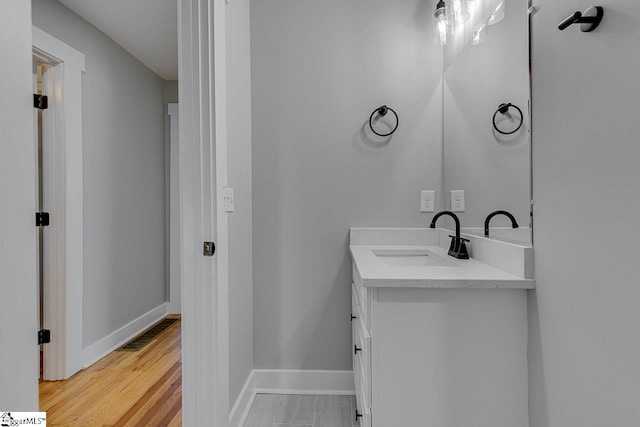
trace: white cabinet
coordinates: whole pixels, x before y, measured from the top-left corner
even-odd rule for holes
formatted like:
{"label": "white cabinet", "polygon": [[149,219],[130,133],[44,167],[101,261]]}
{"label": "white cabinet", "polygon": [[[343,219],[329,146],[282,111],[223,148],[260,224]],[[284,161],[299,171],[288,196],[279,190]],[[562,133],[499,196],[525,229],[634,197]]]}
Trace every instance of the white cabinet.
{"label": "white cabinet", "polygon": [[357,408],[353,418],[358,420],[362,426],[368,427],[372,427],[371,416],[371,378],[371,336],[366,323],[368,316],[364,314],[366,310],[361,298],[362,294],[360,292],[362,288],[358,289],[353,284],[352,291],[352,328],[353,346],[352,350],[354,378],[356,393]]}
{"label": "white cabinet", "polygon": [[526,290],[508,289],[366,288],[362,286],[357,269],[354,263],[352,298],[353,365],[357,398],[357,410],[362,426],[374,427],[528,427],[528,415]]}

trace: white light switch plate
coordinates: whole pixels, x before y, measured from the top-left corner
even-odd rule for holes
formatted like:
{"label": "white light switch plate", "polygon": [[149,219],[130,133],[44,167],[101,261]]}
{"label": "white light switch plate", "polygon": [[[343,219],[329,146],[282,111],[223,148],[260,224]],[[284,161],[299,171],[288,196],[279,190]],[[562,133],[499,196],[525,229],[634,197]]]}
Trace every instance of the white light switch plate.
{"label": "white light switch plate", "polygon": [[464,190],[451,190],[451,210],[454,212],[461,212],[465,211],[465,201]]}
{"label": "white light switch plate", "polygon": [[223,211],[226,212],[233,212],[234,210],[234,192],[233,188],[229,187],[223,187]]}
{"label": "white light switch plate", "polygon": [[420,212],[435,212],[435,191],[431,190],[422,190],[420,198]]}

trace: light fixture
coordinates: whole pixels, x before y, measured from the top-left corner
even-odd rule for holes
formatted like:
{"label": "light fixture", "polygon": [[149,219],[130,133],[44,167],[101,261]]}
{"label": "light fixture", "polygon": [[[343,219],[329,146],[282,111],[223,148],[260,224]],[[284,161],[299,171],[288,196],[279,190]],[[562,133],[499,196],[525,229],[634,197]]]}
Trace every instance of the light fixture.
{"label": "light fixture", "polygon": [[464,23],[468,21],[470,17],[470,15],[465,9],[463,4],[463,0],[451,0],[451,6],[453,10],[453,14],[452,18],[454,23],[456,24],[460,23]]}
{"label": "light fixture", "polygon": [[435,9],[434,16],[438,22],[437,24],[439,35],[441,45],[446,45],[447,39],[447,29],[446,6],[444,0],[439,0],[436,6],[436,11]]}
{"label": "light fixture", "polygon": [[503,0],[497,7],[487,21],[488,25],[493,25],[498,23],[504,19],[505,15],[505,1]]}
{"label": "light fixture", "polygon": [[477,30],[476,30],[474,34],[472,39],[472,43],[473,45],[477,45],[481,43],[486,37],[488,31],[487,26],[488,25],[484,24]]}

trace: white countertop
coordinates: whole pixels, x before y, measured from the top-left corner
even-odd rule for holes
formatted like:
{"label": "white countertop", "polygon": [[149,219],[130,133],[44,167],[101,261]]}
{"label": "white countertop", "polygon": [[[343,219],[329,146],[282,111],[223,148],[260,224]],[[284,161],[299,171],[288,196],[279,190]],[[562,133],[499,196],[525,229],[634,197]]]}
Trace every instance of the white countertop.
{"label": "white countertop", "polygon": [[[456,259],[448,255],[446,248],[436,245],[388,245],[351,245],[350,250],[356,269],[355,273],[361,278],[363,287],[397,287],[430,288],[474,288],[517,289],[535,289],[535,283],[534,279],[526,279],[473,259],[465,260]],[[422,266],[390,265],[386,264],[374,254],[374,250],[390,250],[427,250],[449,261],[451,265],[443,266]]]}

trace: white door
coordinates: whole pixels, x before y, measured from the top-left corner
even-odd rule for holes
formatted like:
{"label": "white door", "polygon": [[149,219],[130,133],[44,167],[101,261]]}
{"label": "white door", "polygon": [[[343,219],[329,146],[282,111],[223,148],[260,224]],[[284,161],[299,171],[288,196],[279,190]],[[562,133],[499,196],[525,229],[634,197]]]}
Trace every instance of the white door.
{"label": "white door", "polygon": [[56,205],[56,192],[55,161],[55,142],[52,137],[55,131],[55,122],[54,117],[56,106],[54,90],[55,86],[54,75],[56,71],[51,65],[40,63],[40,75],[36,77],[36,84],[33,93],[40,93],[49,99],[49,108],[42,110],[34,109],[36,120],[36,133],[35,137],[36,145],[36,201],[37,211],[49,213],[50,217],[50,222],[48,226],[38,227],[38,261],[37,265],[38,283],[37,291],[38,295],[38,329],[48,329],[51,334],[51,343],[40,345],[41,355],[43,359],[41,379],[46,380],[58,380],[67,378],[59,375],[58,367],[63,365],[64,354],[58,354],[54,349],[61,343],[53,342],[64,338],[65,334],[60,333],[61,325],[57,325],[54,319],[57,308],[52,308],[57,302],[51,289],[61,285],[61,281],[55,276],[60,273],[59,262],[63,259],[56,254],[59,235],[57,216],[63,213]]}
{"label": "white door", "polygon": [[[46,293],[44,283],[51,280],[51,269],[47,267],[46,259],[47,253],[54,249],[50,244],[48,237],[49,228],[55,226],[55,224],[45,227],[37,227],[36,231],[37,235],[37,262],[36,266],[37,284],[36,290],[37,294],[36,302],[37,306],[37,323],[38,329],[52,329],[47,320],[45,306]],[[51,213],[45,193],[46,193],[45,182],[49,183],[44,178],[44,172],[49,166],[44,163],[44,154],[50,154],[45,147],[43,139],[43,126],[46,121],[46,111],[33,108],[34,126],[34,136],[35,156],[34,160],[36,173],[35,177],[36,183],[35,197],[36,201],[36,211]],[[33,68],[33,81],[32,90],[33,94],[44,95],[44,76],[46,68],[43,63],[38,63],[34,57]],[[47,377],[48,369],[47,362],[54,362],[48,344],[39,345],[40,367],[40,379],[55,379]],[[49,255],[56,257],[53,253]]]}
{"label": "white door", "polygon": [[36,245],[35,208],[35,150],[33,130],[31,9],[30,2],[22,0],[2,0],[0,4],[0,92],[2,96],[0,103],[0,305],[0,340],[2,347],[0,354],[0,406],[2,410],[19,411],[38,411],[38,378]]}
{"label": "white door", "polygon": [[[41,212],[40,193],[40,163],[41,153],[40,155],[39,115],[38,110],[34,107],[33,112],[34,147],[35,155],[34,161],[36,165],[35,171],[36,199],[36,210]],[[41,281],[42,267],[42,229],[36,229],[37,237],[37,243],[36,250],[37,254],[36,273],[38,284],[36,288],[37,296],[36,300],[37,308],[37,325],[40,330],[42,327],[42,285]],[[38,64],[34,61],[32,64],[33,68],[32,81],[32,90],[33,94],[38,93]]]}

